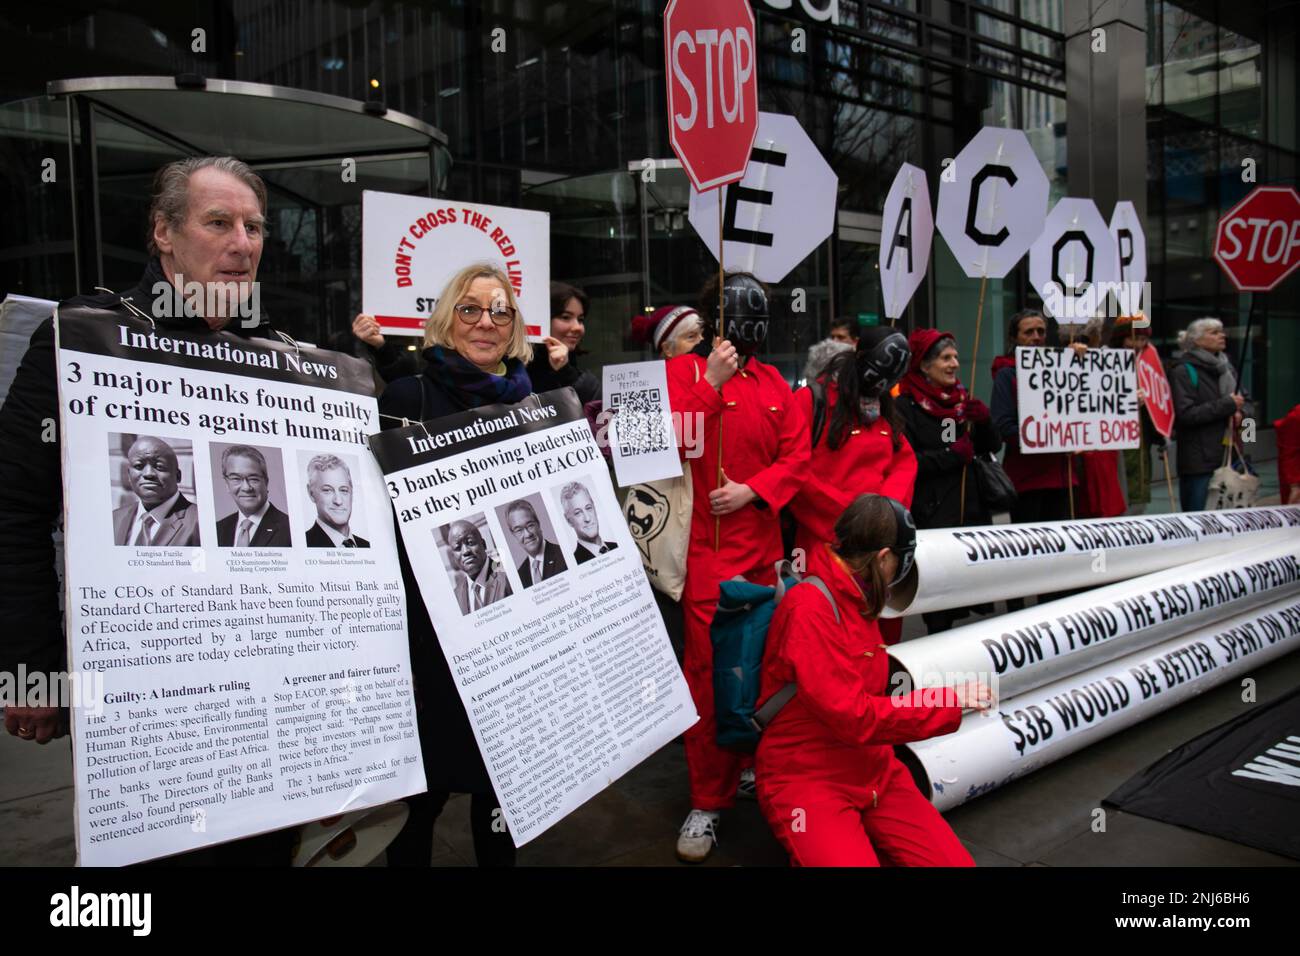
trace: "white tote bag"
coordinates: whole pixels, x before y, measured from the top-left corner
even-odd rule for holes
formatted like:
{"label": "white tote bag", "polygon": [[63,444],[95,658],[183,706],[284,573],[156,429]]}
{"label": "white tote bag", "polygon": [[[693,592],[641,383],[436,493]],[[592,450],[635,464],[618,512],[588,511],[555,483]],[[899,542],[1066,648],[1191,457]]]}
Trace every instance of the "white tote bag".
{"label": "white tote bag", "polygon": [[630,487],[624,502],[624,512],[632,537],[640,551],[647,576],[652,586],[674,600],[680,600],[684,586],[693,504],[693,488],[689,462],[683,462],[683,476],[634,485]]}
{"label": "white tote bag", "polygon": [[[1227,438],[1224,461],[1211,477],[1205,510],[1227,510],[1254,507],[1259,495],[1260,479],[1249,471],[1244,460],[1237,452],[1230,427]],[[1232,459],[1235,452],[1241,463],[1241,471],[1233,467]]]}
{"label": "white tote bag", "polygon": [[[680,601],[684,586],[693,508],[693,488],[690,461],[684,460],[682,477],[663,479],[630,486],[623,509],[631,534],[639,549],[647,576],[652,586],[675,601]],[[699,369],[695,368],[695,382],[699,381]]]}

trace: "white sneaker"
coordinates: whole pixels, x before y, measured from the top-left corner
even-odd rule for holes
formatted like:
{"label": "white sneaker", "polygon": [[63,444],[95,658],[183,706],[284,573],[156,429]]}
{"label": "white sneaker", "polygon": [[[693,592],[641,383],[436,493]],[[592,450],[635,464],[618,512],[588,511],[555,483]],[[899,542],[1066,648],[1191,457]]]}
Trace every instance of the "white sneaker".
{"label": "white sneaker", "polygon": [[676,854],[682,862],[694,863],[704,862],[717,842],[716,829],[719,818],[719,812],[692,809],[681,828],[676,846]]}
{"label": "white sneaker", "polygon": [[737,792],[737,797],[745,799],[756,799],[756,782],[755,771],[752,767],[741,770]]}

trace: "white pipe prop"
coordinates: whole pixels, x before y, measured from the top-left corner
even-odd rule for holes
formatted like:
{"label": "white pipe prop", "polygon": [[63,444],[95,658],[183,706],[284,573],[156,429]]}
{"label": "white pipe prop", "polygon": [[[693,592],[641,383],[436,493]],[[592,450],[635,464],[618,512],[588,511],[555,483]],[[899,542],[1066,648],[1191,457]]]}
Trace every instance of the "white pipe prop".
{"label": "white pipe prop", "polygon": [[956,733],[900,747],[899,757],[909,766],[919,787],[941,811],[947,811],[1029,773],[1300,647],[1300,600],[1289,599],[1247,612],[1002,702],[994,711],[967,714]]}
{"label": "white pipe prop", "polygon": [[999,698],[1012,698],[1034,688],[1251,609],[1300,594],[1300,534],[1285,540],[1273,541],[1087,591],[1051,603],[984,620],[940,634],[899,643],[890,648],[893,690],[955,685],[976,678],[990,684]]}
{"label": "white pipe prop", "polygon": [[1226,511],[1181,513],[1120,518],[918,530],[914,568],[897,588],[892,589],[883,616],[895,617],[1047,592],[1095,586],[1161,570],[1217,554],[1291,536],[1300,530],[1300,506],[1276,506]]}

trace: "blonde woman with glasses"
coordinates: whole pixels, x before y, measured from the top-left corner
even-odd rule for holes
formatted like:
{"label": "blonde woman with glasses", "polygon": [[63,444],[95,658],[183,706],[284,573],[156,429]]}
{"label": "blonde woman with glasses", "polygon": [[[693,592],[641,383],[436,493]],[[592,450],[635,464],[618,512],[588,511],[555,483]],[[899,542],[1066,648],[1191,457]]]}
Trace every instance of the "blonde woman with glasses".
{"label": "blonde woman with glasses", "polygon": [[[394,380],[381,395],[379,405],[385,427],[396,427],[402,418],[422,422],[493,403],[518,403],[534,391],[526,367],[533,354],[517,301],[505,273],[491,264],[480,263],[461,269],[442,292],[427,323],[423,342],[426,365],[420,374]],[[513,866],[515,854],[512,838],[503,826],[492,827],[499,806],[452,676],[433,629],[403,548],[402,565],[407,598],[409,633],[422,752],[429,792],[407,799],[411,812],[406,826],[388,850],[388,863],[395,866],[429,866],[434,823],[452,792],[471,794],[470,826],[479,866]],[[567,361],[568,347],[554,339],[547,356],[554,363]]]}

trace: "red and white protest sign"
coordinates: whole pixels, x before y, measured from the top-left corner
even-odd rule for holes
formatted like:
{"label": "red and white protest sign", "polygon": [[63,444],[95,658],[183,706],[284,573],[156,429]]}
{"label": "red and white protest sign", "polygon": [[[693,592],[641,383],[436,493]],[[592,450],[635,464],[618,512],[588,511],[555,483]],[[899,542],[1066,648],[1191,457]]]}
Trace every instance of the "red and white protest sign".
{"label": "red and white protest sign", "polygon": [[1144,404],[1156,429],[1167,439],[1172,435],[1174,420],[1174,409],[1171,388],[1158,354],[1153,346],[1148,346],[1138,354],[1136,371],[1138,387],[1142,395]]}
{"label": "red and white protest sign", "polygon": [[549,290],[550,274],[549,215],[544,212],[366,190],[363,194],[362,311],[376,316],[384,334],[420,335],[444,286],[459,269],[476,262],[490,262],[506,273],[518,300],[530,341],[538,341],[549,333]]}
{"label": "red and white protest sign", "polygon": [[664,12],[665,69],[670,143],[697,191],[705,191],[739,180],[745,174],[758,125],[755,16],[746,0],[671,0]]}
{"label": "red and white protest sign", "polygon": [[1270,291],[1300,265],[1300,196],[1293,187],[1259,186],[1221,218],[1218,224],[1214,249],[1214,258],[1239,291]]}
{"label": "red and white protest sign", "polygon": [[1132,349],[1091,348],[1080,354],[1070,348],[1016,348],[1016,383],[1020,448],[1025,454],[1139,448],[1140,428],[1135,355]]}

